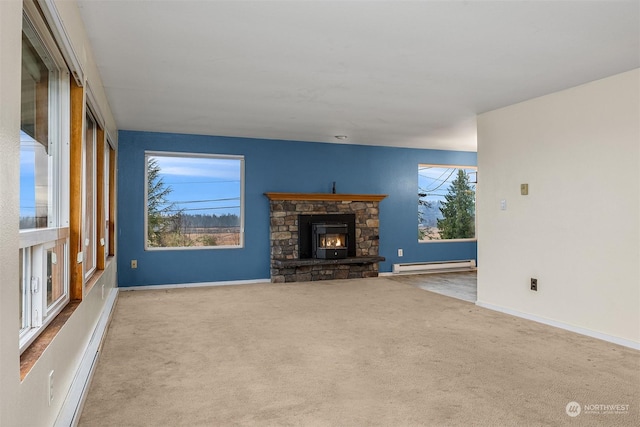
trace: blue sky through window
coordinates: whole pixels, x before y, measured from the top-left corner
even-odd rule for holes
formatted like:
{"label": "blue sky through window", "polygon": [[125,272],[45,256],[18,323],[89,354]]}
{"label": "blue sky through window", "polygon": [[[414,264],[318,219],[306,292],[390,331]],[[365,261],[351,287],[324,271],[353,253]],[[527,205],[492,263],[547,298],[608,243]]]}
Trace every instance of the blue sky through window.
{"label": "blue sky through window", "polygon": [[175,210],[182,210],[184,214],[220,215],[233,214],[240,216],[241,176],[241,163],[240,159],[204,157],[186,157],[164,156],[155,155],[148,158],[156,160],[160,169],[160,174],[166,186],[170,187],[172,191],[167,197],[168,202],[175,203]]}
{"label": "blue sky through window", "polygon": [[443,201],[446,194],[447,194],[452,182],[456,179],[458,169],[463,169],[469,178],[469,182],[475,190],[475,184],[477,180],[477,168],[451,167],[432,165],[419,165],[418,185],[421,192],[423,191],[427,193],[427,200],[432,201]]}
{"label": "blue sky through window", "polygon": [[35,149],[42,149],[41,145],[25,132],[21,131],[20,136],[20,217],[35,217],[36,213],[35,178]]}

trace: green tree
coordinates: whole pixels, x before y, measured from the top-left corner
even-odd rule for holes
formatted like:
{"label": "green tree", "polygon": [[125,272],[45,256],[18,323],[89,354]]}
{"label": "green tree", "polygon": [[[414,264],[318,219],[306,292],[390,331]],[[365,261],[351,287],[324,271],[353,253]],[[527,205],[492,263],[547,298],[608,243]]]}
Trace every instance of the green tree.
{"label": "green tree", "polygon": [[171,187],[165,184],[160,174],[161,170],[156,159],[150,158],[147,164],[147,182],[148,186],[147,197],[147,219],[148,245],[156,247],[165,246],[165,238],[167,233],[175,231],[175,220],[176,215],[171,213],[175,211],[174,203],[169,202],[167,198],[172,191]]}
{"label": "green tree", "polygon": [[432,207],[431,202],[427,201],[426,198],[428,194],[425,189],[419,188],[418,191],[418,225],[419,223],[418,232],[418,239],[422,240],[426,237],[427,233],[425,229],[424,229],[419,226],[425,223],[425,216],[422,207],[427,209]]}
{"label": "green tree", "polygon": [[444,196],[446,200],[441,203],[440,209],[443,219],[438,219],[437,224],[442,239],[452,239],[471,238],[475,237],[475,189],[470,185],[468,177],[464,170],[459,169],[456,179],[452,182],[448,190],[448,194]]}

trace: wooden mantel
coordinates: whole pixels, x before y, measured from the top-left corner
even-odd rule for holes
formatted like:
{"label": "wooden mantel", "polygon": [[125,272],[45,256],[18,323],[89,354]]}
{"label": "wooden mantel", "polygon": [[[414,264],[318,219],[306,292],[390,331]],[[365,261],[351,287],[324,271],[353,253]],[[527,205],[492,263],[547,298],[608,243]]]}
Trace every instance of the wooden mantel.
{"label": "wooden mantel", "polygon": [[355,201],[378,202],[384,199],[388,195],[378,194],[351,194],[317,193],[294,193],[272,192],[263,193],[271,200],[280,201],[290,200],[305,201],[307,200],[312,201]]}

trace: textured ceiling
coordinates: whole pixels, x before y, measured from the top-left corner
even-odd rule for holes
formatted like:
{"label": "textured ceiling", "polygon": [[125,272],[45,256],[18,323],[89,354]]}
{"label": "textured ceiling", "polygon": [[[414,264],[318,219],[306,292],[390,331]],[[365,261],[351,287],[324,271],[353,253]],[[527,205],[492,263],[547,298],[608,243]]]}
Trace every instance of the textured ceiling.
{"label": "textured ceiling", "polygon": [[[476,150],[476,114],[640,67],[640,9],[638,1],[497,1],[127,1],[80,0],[79,5],[112,110],[119,129],[407,147],[466,150]],[[348,135],[348,139],[339,142],[334,135]]]}

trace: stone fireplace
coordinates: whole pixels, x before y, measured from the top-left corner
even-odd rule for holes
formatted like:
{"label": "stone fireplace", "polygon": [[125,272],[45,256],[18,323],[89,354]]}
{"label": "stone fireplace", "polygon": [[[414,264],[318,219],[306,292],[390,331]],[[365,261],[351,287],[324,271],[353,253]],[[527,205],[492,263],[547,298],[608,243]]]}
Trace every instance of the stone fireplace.
{"label": "stone fireplace", "polygon": [[271,282],[290,282],[372,277],[378,277],[378,263],[385,260],[379,254],[379,233],[378,204],[386,195],[326,194],[313,193],[264,193],[270,199],[270,244]]}

